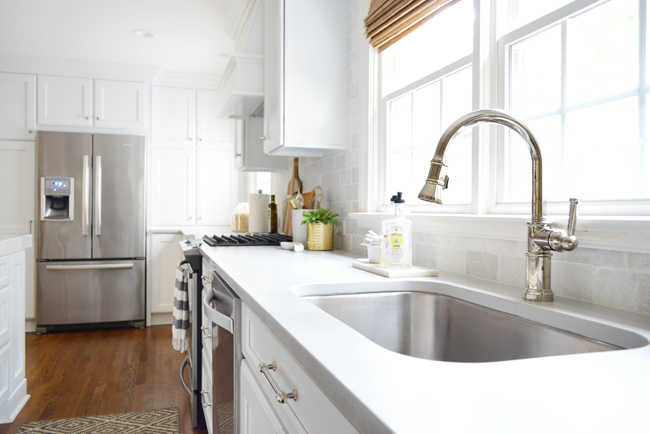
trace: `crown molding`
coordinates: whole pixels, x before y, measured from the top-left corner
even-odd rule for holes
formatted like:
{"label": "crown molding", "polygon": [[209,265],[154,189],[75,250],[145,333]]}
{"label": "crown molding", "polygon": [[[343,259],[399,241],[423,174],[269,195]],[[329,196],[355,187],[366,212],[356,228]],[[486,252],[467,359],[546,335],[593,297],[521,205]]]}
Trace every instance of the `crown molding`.
{"label": "crown molding", "polygon": [[225,32],[231,39],[238,40],[242,32],[251,10],[257,0],[239,0],[237,1],[233,1],[230,8],[225,22],[224,29]]}
{"label": "crown molding", "polygon": [[83,77],[102,79],[112,79],[150,82],[160,70],[160,66],[150,65],[137,65],[109,62],[59,58],[43,56],[37,56],[7,53],[0,53],[0,71],[6,72],[25,73],[62,76]]}
{"label": "crown molding", "polygon": [[152,85],[164,86],[188,88],[201,89],[217,90],[222,77],[220,74],[183,71],[169,70],[159,70],[158,74],[154,77]]}
{"label": "crown molding", "polygon": [[238,63],[242,64],[243,63],[260,64],[264,65],[264,56],[262,55],[251,54],[241,53],[233,53],[232,56],[224,73],[220,80],[218,87],[218,90],[222,90],[233,73]]}

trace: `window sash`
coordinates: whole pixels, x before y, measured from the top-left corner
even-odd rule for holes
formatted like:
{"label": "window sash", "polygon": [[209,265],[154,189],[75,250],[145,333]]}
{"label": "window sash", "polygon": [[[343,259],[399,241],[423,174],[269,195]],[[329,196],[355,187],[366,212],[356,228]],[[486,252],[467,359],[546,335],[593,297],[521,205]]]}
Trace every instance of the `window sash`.
{"label": "window sash", "polygon": [[[646,12],[646,0],[639,1],[639,86],[619,93],[577,104],[566,104],[566,79],[567,24],[569,19],[584,13],[607,2],[607,0],[577,0],[504,35],[496,41],[497,47],[496,61],[498,66],[497,105],[500,109],[508,110],[511,102],[510,87],[512,46],[517,43],[533,37],[555,26],[561,26],[561,65],[562,71],[561,104],[558,109],[529,116],[528,120],[535,120],[554,115],[560,115],[563,132],[567,114],[579,110],[635,96],[639,99],[638,121],[639,137],[644,139],[644,151],[648,152],[649,144],[645,135],[646,113],[646,94],[650,92],[650,86],[646,82],[646,38],[648,17]],[[622,199],[620,200],[590,200],[581,202],[580,210],[581,214],[606,216],[645,215],[650,214],[650,199]],[[514,214],[521,213],[531,205],[527,202],[507,202],[504,198],[505,176],[495,177],[492,187],[489,214]],[[499,173],[505,173],[504,161],[505,149],[505,132],[501,128],[496,135],[496,144],[491,145],[494,148],[492,166]],[[545,201],[544,212],[550,214],[564,214],[569,207],[564,201]],[[602,182],[616,182],[615,178]],[[650,174],[641,172],[644,178]]]}

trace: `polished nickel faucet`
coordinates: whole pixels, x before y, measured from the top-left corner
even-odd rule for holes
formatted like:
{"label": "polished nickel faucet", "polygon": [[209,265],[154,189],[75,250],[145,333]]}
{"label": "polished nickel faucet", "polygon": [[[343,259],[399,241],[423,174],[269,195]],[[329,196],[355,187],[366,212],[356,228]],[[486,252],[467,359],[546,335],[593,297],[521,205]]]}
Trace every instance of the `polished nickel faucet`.
{"label": "polished nickel faucet", "polygon": [[528,246],[526,266],[526,288],[523,294],[524,300],[545,302],[553,301],[553,293],[551,289],[551,251],[569,251],[575,249],[578,243],[575,233],[578,199],[570,199],[569,220],[567,230],[551,228],[545,221],[542,210],[542,161],[540,149],[536,138],[524,123],[505,112],[497,110],[479,110],[467,114],[455,121],[444,133],[438,143],[425,184],[417,197],[422,200],[441,204],[441,190],[447,188],[449,180],[448,175],[441,175],[442,170],[446,165],[444,161],[445,152],[451,140],[467,127],[483,122],[500,124],[514,130],[527,142],[532,160],[532,218],[528,224]]}

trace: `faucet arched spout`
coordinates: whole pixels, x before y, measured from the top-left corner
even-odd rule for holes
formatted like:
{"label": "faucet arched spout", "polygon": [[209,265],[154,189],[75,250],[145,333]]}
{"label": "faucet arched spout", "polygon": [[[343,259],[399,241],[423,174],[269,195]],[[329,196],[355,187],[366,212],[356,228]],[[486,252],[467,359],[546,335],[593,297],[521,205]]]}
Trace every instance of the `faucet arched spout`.
{"label": "faucet arched spout", "polygon": [[440,138],[434,155],[426,182],[418,197],[423,200],[438,203],[442,203],[439,190],[447,188],[448,180],[447,176],[442,174],[442,169],[445,165],[444,159],[447,148],[451,141],[466,128],[481,123],[494,123],[505,126],[516,132],[525,140],[528,145],[532,161],[532,223],[539,223],[543,221],[542,208],[543,204],[542,195],[542,163],[541,152],[537,140],[531,131],[522,121],[503,111],[497,110],[479,110],[464,115],[449,126]]}
{"label": "faucet arched spout", "polygon": [[578,199],[571,199],[568,232],[562,229],[553,229],[545,223],[542,211],[542,160],[539,145],[534,135],[524,123],[511,115],[500,110],[478,110],[465,115],[454,122],[444,133],[438,143],[425,185],[417,196],[423,200],[442,204],[441,190],[446,189],[448,184],[448,177],[440,172],[445,167],[444,158],[448,145],[463,129],[482,122],[499,124],[514,130],[525,140],[528,145],[532,161],[532,217],[528,225],[528,250],[526,254],[526,288],[522,297],[529,301],[553,301],[554,296],[551,287],[551,251],[574,250],[579,243],[574,233],[577,211]]}

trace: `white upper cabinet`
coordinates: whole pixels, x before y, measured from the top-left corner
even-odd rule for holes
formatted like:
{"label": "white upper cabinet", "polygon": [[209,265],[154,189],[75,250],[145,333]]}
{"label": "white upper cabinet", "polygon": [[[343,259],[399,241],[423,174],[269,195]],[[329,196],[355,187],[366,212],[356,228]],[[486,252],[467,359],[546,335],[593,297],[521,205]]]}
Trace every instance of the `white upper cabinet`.
{"label": "white upper cabinet", "polygon": [[38,75],[38,124],[52,126],[73,126],[131,129],[145,129],[145,84],[141,82],[135,82],[112,80],[95,80],[83,78]]}
{"label": "white upper cabinet", "polygon": [[35,130],[36,84],[36,76],[27,74],[0,73],[0,140],[35,140],[36,136]]}
{"label": "white upper cabinet", "polygon": [[264,154],[264,143],[259,139],[263,133],[264,121],[264,117],[250,117],[247,121],[241,120],[237,121],[235,144],[235,155],[234,166],[237,170],[249,172],[258,171],[271,172],[284,170],[288,169],[288,158],[283,156],[275,156]]}
{"label": "white upper cabinet", "polygon": [[197,90],[197,119],[196,134],[198,145],[200,148],[206,147],[226,149],[232,149],[234,141],[234,121],[227,119],[219,119],[218,113],[220,105],[220,97],[219,92],[206,90]]}
{"label": "white upper cabinet", "polygon": [[145,87],[144,83],[112,80],[94,80],[94,126],[99,127],[134,129],[145,129]]}
{"label": "white upper cabinet", "polygon": [[232,150],[206,149],[197,151],[197,209],[196,214],[198,219],[196,223],[200,225],[211,225],[216,226],[231,224],[231,211],[235,201],[236,185],[237,178],[233,172],[232,161]]}
{"label": "white upper cabinet", "polygon": [[195,150],[171,149],[152,149],[152,156],[152,226],[186,226],[195,224],[195,203],[196,154]]}
{"label": "white upper cabinet", "polygon": [[152,140],[153,146],[194,148],[195,144],[196,110],[196,91],[192,89],[165,87],[152,87]]}
{"label": "white upper cabinet", "polygon": [[264,100],[265,122],[265,152],[274,155],[301,156],[320,156],[346,149],[347,76],[347,2],[343,0],[322,0],[307,2],[303,0],[266,0],[265,76]]}
{"label": "white upper cabinet", "polygon": [[50,76],[38,75],[38,125],[86,126],[93,127],[92,87],[94,80],[85,78]]}

